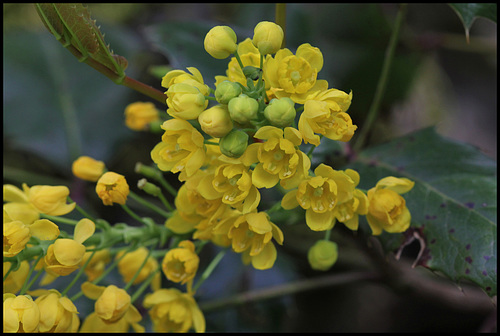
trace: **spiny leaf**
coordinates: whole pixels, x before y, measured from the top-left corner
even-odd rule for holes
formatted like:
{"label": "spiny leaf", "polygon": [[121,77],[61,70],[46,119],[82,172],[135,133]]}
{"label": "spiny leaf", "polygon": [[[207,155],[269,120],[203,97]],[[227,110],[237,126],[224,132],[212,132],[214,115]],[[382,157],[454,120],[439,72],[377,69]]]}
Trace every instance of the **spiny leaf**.
{"label": "spiny leaf", "polygon": [[414,188],[404,196],[412,216],[411,229],[405,234],[384,234],[379,237],[388,249],[395,249],[414,233],[421,237],[425,243],[425,249],[419,264],[444,274],[457,283],[463,280],[469,280],[479,285],[488,295],[493,296],[497,294],[497,186],[496,163],[471,146],[446,139],[438,135],[432,127],[361,152],[352,167],[359,171],[361,178],[360,188],[370,189],[381,178],[389,175],[406,177],[416,182]]}
{"label": "spiny leaf", "polygon": [[82,61],[89,57],[101,64],[116,74],[120,77],[124,77],[124,71],[128,65],[127,61],[124,57],[114,54],[109,47],[104,41],[104,37],[100,30],[96,25],[96,21],[91,18],[88,8],[80,4],[36,4],[37,11],[48,30],[66,47],[70,45],[78,50],[82,56],[79,60]]}
{"label": "spiny leaf", "polygon": [[454,9],[464,25],[467,41],[469,40],[469,32],[472,25],[475,20],[480,17],[486,18],[491,20],[496,23],[497,21],[497,7],[496,3],[453,3],[449,5]]}

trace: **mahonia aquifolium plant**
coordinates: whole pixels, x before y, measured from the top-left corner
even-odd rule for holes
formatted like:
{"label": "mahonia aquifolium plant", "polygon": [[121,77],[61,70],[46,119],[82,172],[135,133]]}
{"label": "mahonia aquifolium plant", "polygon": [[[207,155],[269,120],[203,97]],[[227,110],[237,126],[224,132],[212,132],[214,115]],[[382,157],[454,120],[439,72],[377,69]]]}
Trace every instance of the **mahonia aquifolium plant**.
{"label": "mahonia aquifolium plant", "polygon": [[[273,211],[303,208],[304,222],[310,230],[329,232],[338,221],[354,232],[359,228],[359,216],[365,216],[373,234],[404,232],[409,228],[411,216],[402,195],[413,188],[414,183],[406,178],[385,177],[369,190],[359,190],[360,175],[352,169],[339,170],[322,163],[313,168],[311,158],[323,137],[348,143],[357,129],[347,112],[353,95],[331,87],[326,80],[318,79],[324,60],[320,49],[307,43],[300,45],[295,52],[282,47],[284,35],[280,26],[271,22],[260,22],[255,26],[254,35],[239,42],[234,31],[228,26],[215,26],[206,35],[203,46],[209,55],[219,60],[229,59],[226,73],[215,77],[214,89],[209,86],[197,68],[168,71],[160,83],[166,90],[167,116],[163,118],[151,102],[131,103],[125,110],[125,123],[132,130],[141,131],[160,126],[162,133],[161,140],[150,152],[156,168],[137,164],[137,172],[160,184],[163,188],[143,178],[137,186],[148,194],[159,198],[164,208],[149,203],[131,191],[126,176],[107,170],[105,163],[83,155],[74,162],[71,170],[76,177],[95,184],[95,192],[105,206],[119,205],[143,226],[113,225],[89,215],[69,198],[69,189],[64,186],[22,185],[22,189],[4,184],[4,332],[125,332],[129,330],[144,331],[142,317],[133,302],[149,287],[142,304],[147,310],[155,331],[171,332],[206,331],[205,318],[195,299],[196,290],[222,258],[220,253],[200,276],[199,271],[201,248],[208,242],[241,255],[242,262],[260,270],[272,269],[278,256],[276,245],[286,244],[286,238],[279,226],[270,219]],[[339,253],[337,244],[326,238],[310,247],[307,258],[313,270],[327,270],[335,264]],[[43,273],[40,284],[47,286],[60,277],[78,274],[64,290],[30,290],[26,283],[31,271]],[[140,218],[127,205],[131,198],[165,217],[165,222],[158,225],[150,218]],[[80,320],[75,302],[82,294],[93,302],[94,311]],[[126,285],[98,285],[115,266]],[[261,203],[261,194],[275,188],[283,196],[270,206]],[[163,177],[163,171],[177,174],[182,187],[175,191]],[[79,293],[68,299],[67,293],[79,277],[86,278]],[[82,216],[78,221],[61,217],[76,209]],[[74,225],[74,235],[66,234],[57,223]],[[176,198],[172,206],[162,194],[164,188]],[[177,287],[162,288],[161,274]],[[140,286],[133,294],[131,286]]]}

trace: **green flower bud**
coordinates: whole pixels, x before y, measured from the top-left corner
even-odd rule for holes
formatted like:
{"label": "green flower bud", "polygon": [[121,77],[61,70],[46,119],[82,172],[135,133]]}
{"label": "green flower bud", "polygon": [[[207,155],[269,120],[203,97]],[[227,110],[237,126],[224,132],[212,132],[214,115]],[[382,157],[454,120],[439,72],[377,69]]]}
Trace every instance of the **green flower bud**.
{"label": "green flower bud", "polygon": [[242,90],[241,86],[234,82],[229,81],[225,80],[218,85],[215,91],[215,97],[218,102],[222,104],[228,104],[230,100],[240,95],[242,91]]}
{"label": "green flower bud", "polygon": [[149,182],[144,178],[138,181],[137,186],[140,189],[153,196],[158,197],[161,193],[161,189],[157,186]]}
{"label": "green flower bud", "polygon": [[224,136],[230,132],[233,128],[233,124],[226,106],[224,105],[216,105],[204,111],[199,115],[198,120],[203,131],[207,134],[211,136],[216,138],[220,138]]}
{"label": "green flower bud", "polygon": [[296,111],[294,107],[294,102],[289,98],[285,97],[280,99],[272,99],[269,104],[264,110],[264,115],[267,120],[274,126],[283,128],[291,125],[294,120],[296,115]]}
{"label": "green flower bud", "polygon": [[256,67],[250,66],[245,66],[242,70],[245,77],[250,79],[253,80],[258,80],[261,70],[261,69]]}
{"label": "green flower bud", "polygon": [[248,134],[240,130],[234,129],[222,138],[219,143],[221,153],[229,157],[233,158],[237,158],[241,156],[245,151],[248,145],[248,141],[249,137]]}
{"label": "green flower bud", "polygon": [[241,95],[231,100],[228,105],[228,108],[231,119],[240,124],[244,125],[252,120],[256,119],[258,114],[259,104],[256,100],[242,93]]}
{"label": "green flower bud", "polygon": [[320,240],[315,243],[308,251],[308,260],[310,265],[312,269],[316,270],[325,271],[333,266],[337,260],[338,256],[338,248],[336,243],[331,241],[324,240]]}
{"label": "green flower bud", "polygon": [[258,48],[260,53],[263,55],[276,53],[281,47],[284,37],[284,33],[281,27],[275,23],[271,22],[264,21],[257,24],[254,29],[254,35],[252,41],[254,45]]}

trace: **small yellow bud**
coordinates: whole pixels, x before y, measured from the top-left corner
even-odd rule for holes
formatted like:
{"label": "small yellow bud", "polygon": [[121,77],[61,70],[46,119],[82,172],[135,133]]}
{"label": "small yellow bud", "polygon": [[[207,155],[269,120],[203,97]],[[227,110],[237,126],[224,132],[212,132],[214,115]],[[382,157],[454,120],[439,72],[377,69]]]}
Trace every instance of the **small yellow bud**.
{"label": "small yellow bud", "polygon": [[168,107],[167,113],[171,115],[172,117],[187,120],[196,119],[203,110],[207,107],[208,103],[204,96],[196,86],[184,83],[177,83],[170,86],[167,92],[167,103]]}
{"label": "small yellow bud", "polygon": [[81,179],[88,181],[95,182],[101,177],[105,170],[105,166],[104,162],[96,160],[90,157],[86,156],[81,156],[73,162],[72,167],[72,171],[75,176]]}
{"label": "small yellow bud", "polygon": [[129,187],[126,180],[124,176],[113,172],[105,172],[98,181],[96,187],[96,192],[103,202],[104,205],[114,205],[112,203],[125,204],[129,193]]}
{"label": "small yellow bud", "polygon": [[338,256],[338,249],[337,244],[331,241],[324,240],[320,240],[315,243],[308,251],[308,260],[310,265],[312,269],[316,270],[325,271],[333,266],[337,260]]}
{"label": "small yellow bud", "polygon": [[240,95],[242,91],[241,87],[237,83],[226,80],[217,85],[215,92],[215,97],[218,102],[222,104],[228,104],[230,100]]}
{"label": "small yellow bud", "polygon": [[226,26],[216,26],[209,31],[206,36],[204,42],[204,46],[206,51],[213,57],[217,59],[224,59],[235,52],[237,48],[237,37],[234,31],[230,27]]}
{"label": "small yellow bud", "polygon": [[254,99],[242,93],[240,96],[233,99],[229,102],[228,107],[229,112],[231,119],[240,124],[244,125],[257,118],[259,106],[258,102]]}
{"label": "small yellow bud", "polygon": [[101,296],[97,300],[95,303],[95,311],[98,316],[103,320],[108,323],[112,323],[117,321],[121,319],[125,314],[128,310],[131,304],[131,298],[129,294],[123,289],[119,288],[114,285],[109,285],[103,292]]}
{"label": "small yellow bud", "polygon": [[55,186],[37,185],[30,188],[26,187],[28,191],[28,198],[30,203],[40,212],[48,215],[57,216],[65,215],[75,209],[76,203],[66,204],[67,197],[69,196],[69,189],[65,186]]}
{"label": "small yellow bud", "polygon": [[226,106],[220,105],[216,105],[204,111],[199,115],[198,120],[203,131],[207,134],[211,136],[216,138],[220,138],[224,136],[230,132],[233,128],[233,124]]}
{"label": "small yellow bud", "polygon": [[240,130],[234,129],[220,140],[219,145],[221,153],[229,157],[236,158],[240,157],[245,151],[248,145],[248,140],[249,136],[244,132]]}
{"label": "small yellow bud", "polygon": [[284,35],[282,28],[278,25],[272,22],[263,21],[263,22],[258,23],[254,29],[254,34],[252,42],[254,46],[258,48],[260,53],[263,55],[276,53],[281,47],[283,41]]}
{"label": "small yellow bud", "polygon": [[294,107],[294,102],[289,98],[285,98],[278,99],[272,99],[269,104],[264,111],[264,115],[269,122],[274,126],[283,128],[291,125],[294,120],[296,115],[296,111]]}
{"label": "small yellow bud", "polygon": [[125,123],[127,127],[135,131],[140,131],[145,130],[148,125],[152,122],[159,120],[159,115],[158,111],[153,103],[149,102],[136,102],[128,105],[125,109]]}

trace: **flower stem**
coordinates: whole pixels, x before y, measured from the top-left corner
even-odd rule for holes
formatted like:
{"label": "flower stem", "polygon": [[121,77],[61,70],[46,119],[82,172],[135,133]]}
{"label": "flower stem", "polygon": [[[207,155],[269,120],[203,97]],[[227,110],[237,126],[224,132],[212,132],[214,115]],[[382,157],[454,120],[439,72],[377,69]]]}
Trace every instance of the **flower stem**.
{"label": "flower stem", "polygon": [[227,249],[223,249],[217,254],[202,274],[200,278],[193,288],[191,293],[195,293],[196,291],[205,280],[208,279],[211,274],[215,268],[222,259],[227,251]]}
{"label": "flower stem", "polygon": [[387,48],[381,74],[377,86],[374,98],[363,126],[357,138],[353,147],[354,151],[357,152],[361,149],[371,128],[373,123],[377,117],[380,105],[386,89],[389,73],[394,56],[394,54],[403,20],[406,13],[407,5],[405,4],[401,4],[397,15],[394,28]]}
{"label": "flower stem", "polygon": [[281,48],[285,48],[286,42],[285,44],[286,38],[286,3],[277,3],[275,7],[275,18],[276,24],[277,24],[282,28],[284,35]]}

